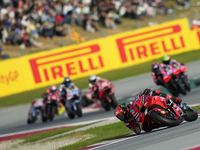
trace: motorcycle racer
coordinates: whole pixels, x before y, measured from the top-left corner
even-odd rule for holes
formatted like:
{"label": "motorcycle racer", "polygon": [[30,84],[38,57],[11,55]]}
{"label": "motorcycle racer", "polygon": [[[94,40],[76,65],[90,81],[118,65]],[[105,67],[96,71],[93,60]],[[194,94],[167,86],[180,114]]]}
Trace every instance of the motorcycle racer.
{"label": "motorcycle racer", "polygon": [[81,89],[80,89],[70,80],[72,79],[68,76],[66,77],[65,77],[63,82],[60,84],[59,89],[59,93],[61,96],[61,100],[64,106],[65,105],[67,104],[65,103],[67,92],[67,88],[71,89],[76,88],[78,88],[79,93],[80,95],[80,99],[82,99],[82,93]]}
{"label": "motorcycle racer", "polygon": [[172,58],[168,55],[166,55],[163,57],[162,64],[165,65],[169,65],[176,66],[178,63],[178,61],[174,59],[170,59]]}
{"label": "motorcycle racer", "polygon": [[92,98],[94,99],[99,97],[98,94],[98,88],[97,84],[100,82],[107,81],[107,79],[103,79],[95,75],[90,75],[89,78],[89,86],[88,84],[91,94],[92,92]]}
{"label": "motorcycle racer", "polygon": [[70,77],[65,77],[63,82],[60,84],[59,89],[59,91],[60,95],[63,91],[63,88],[65,91],[66,88],[70,88],[70,87],[74,88],[75,86],[75,84],[71,81]]}
{"label": "motorcycle racer", "polygon": [[41,94],[42,98],[45,100],[50,92],[50,89],[47,89],[46,92]]}
{"label": "motorcycle racer", "polygon": [[[162,64],[160,64],[160,70],[163,75],[164,85],[164,86],[172,95],[177,96],[181,93],[184,95],[186,94],[186,91],[184,90],[190,91],[190,87],[188,77],[186,71],[187,71],[187,67],[182,63],[179,62],[174,59],[171,59],[171,57],[167,55],[163,57]],[[185,86],[181,88],[178,88],[171,83],[175,81],[170,81],[171,77],[179,79],[176,81],[179,82],[183,82],[181,83]],[[178,85],[177,85],[178,87],[180,86]],[[181,89],[183,90],[178,90]]]}
{"label": "motorcycle racer", "polygon": [[134,100],[127,104],[123,103],[117,106],[114,113],[117,118],[122,121],[124,121],[125,125],[130,129],[134,131],[137,135],[138,134],[141,132],[141,129],[147,132],[150,132],[152,129],[161,127],[159,125],[152,122],[148,124],[147,124],[145,120],[141,128],[138,120],[139,112],[143,112],[144,110],[142,105],[138,103],[139,99],[141,99],[147,96],[147,100],[157,100],[156,98],[157,96],[162,97],[169,99],[168,102],[169,106],[170,105],[174,102],[179,105],[181,104],[182,99],[176,98],[171,96],[167,94],[161,93],[161,92],[157,90],[153,91],[150,89],[145,89],[142,94],[138,95],[136,95]]}
{"label": "motorcycle racer", "polygon": [[41,110],[43,106],[43,98],[37,98],[33,99],[33,100],[30,107],[28,114],[28,121],[27,119],[28,124],[31,123],[32,123],[38,119],[38,115],[42,114],[41,113]]}
{"label": "motorcycle racer", "polygon": [[157,62],[153,62],[151,66],[152,69],[151,72],[154,82],[155,83],[158,85],[164,86],[163,75],[160,70],[160,67],[158,63]]}
{"label": "motorcycle racer", "polygon": [[184,65],[184,64],[177,61],[178,60],[172,59],[171,58],[169,55],[165,55],[163,58],[162,63],[160,65],[160,70],[161,70],[168,67],[170,65],[175,68],[179,67],[181,65],[185,66]]}
{"label": "motorcycle racer", "polygon": [[153,90],[147,88],[143,91],[142,95],[157,96],[159,96],[170,99],[174,102],[179,105],[182,101],[182,99],[174,97],[170,95],[163,93],[162,93],[158,90],[151,91]]}
{"label": "motorcycle racer", "polygon": [[48,99],[51,99],[51,96],[54,95],[57,97],[58,103],[57,110],[57,114],[60,114],[62,112],[58,112],[62,109],[63,112],[63,107],[64,109],[62,102],[61,103],[61,98],[59,92],[59,90],[58,90],[56,85],[51,85],[49,89],[48,89],[46,93],[42,94],[45,96],[43,96],[44,100],[44,102],[48,101]]}

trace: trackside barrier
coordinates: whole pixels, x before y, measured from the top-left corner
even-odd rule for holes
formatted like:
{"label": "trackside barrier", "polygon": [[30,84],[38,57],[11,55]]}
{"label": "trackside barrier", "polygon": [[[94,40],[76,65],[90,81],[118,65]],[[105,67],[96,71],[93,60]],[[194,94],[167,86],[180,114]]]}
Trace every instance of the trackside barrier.
{"label": "trackside barrier", "polygon": [[164,23],[156,26],[143,28],[110,36],[93,40],[76,45],[67,46],[24,56],[3,61],[0,62],[1,69],[0,72],[0,97],[2,97],[26,91],[48,86],[52,84],[56,84],[62,82],[64,76],[70,76],[73,80],[79,78],[85,77],[93,74],[97,74],[108,71],[122,68],[130,66],[160,58],[167,54],[172,55],[178,54],[194,50],[198,50],[200,47],[200,30],[191,31],[188,20],[185,18]]}

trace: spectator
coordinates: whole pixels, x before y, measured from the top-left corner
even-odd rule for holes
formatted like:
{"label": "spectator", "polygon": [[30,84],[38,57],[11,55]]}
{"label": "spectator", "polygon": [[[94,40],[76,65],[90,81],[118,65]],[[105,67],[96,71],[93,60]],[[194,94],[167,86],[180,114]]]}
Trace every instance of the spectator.
{"label": "spectator", "polygon": [[142,19],[143,19],[147,16],[147,12],[145,7],[143,1],[141,1],[140,0],[139,5],[137,8],[137,18]]}
{"label": "spectator", "polygon": [[2,42],[0,40],[0,58],[2,58]]}
{"label": "spectator", "polygon": [[107,15],[105,17],[105,25],[107,28],[114,29],[116,28],[116,25],[114,21],[111,16]]}
{"label": "spectator", "polygon": [[162,1],[158,3],[158,13],[162,14],[163,15],[167,14],[168,13],[168,9],[166,5],[166,2],[164,1]]}
{"label": "spectator", "polygon": [[49,38],[53,39],[54,35],[53,28],[53,24],[51,22],[47,21],[43,23],[43,32],[44,36]]}
{"label": "spectator", "polygon": [[[97,24],[100,23],[105,27],[111,29],[115,29],[117,24],[121,24],[121,17],[131,18],[132,19],[143,18],[156,15],[156,9],[158,9],[158,13],[163,15],[169,13],[169,10],[166,5],[166,0],[103,0],[105,1],[99,0],[96,1],[92,0],[27,0],[1,0],[0,3],[0,37],[1,41],[5,44],[15,44],[24,45],[23,47],[32,45],[37,46],[42,44],[33,39],[39,36],[43,36],[48,37],[52,39],[54,35],[59,36],[65,36],[66,25],[75,23],[76,25],[81,26],[87,31],[92,32],[98,31]],[[187,7],[190,5],[190,0],[176,0],[178,4]]]}
{"label": "spectator", "polygon": [[63,22],[61,21],[57,21],[55,25],[54,30],[55,35],[60,36],[66,36],[65,29],[63,25]]}
{"label": "spectator", "polygon": [[85,30],[89,32],[93,32],[98,31],[98,29],[95,21],[89,16],[85,19],[87,19],[86,22]]}
{"label": "spectator", "polygon": [[39,37],[37,29],[34,21],[30,18],[29,17],[29,22],[27,24],[26,31],[28,34],[29,32],[31,36],[35,38],[38,38]]}
{"label": "spectator", "polygon": [[0,42],[4,41],[3,40],[3,31],[4,29],[3,22],[4,21],[0,20]]}

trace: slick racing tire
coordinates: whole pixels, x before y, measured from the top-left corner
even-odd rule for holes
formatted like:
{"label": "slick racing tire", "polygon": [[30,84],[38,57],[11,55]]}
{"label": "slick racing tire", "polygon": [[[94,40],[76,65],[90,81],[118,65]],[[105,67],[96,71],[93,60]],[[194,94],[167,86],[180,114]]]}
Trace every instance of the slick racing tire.
{"label": "slick racing tire", "polygon": [[47,122],[47,120],[48,120],[46,111],[43,110],[42,113],[42,122]]}
{"label": "slick racing tire", "polygon": [[110,111],[110,104],[108,104],[101,100],[101,104],[103,108],[107,111]]}
{"label": "slick racing tire", "polygon": [[47,119],[49,118],[42,116],[42,122],[47,122]]}
{"label": "slick racing tire", "polygon": [[186,80],[184,77],[182,80],[184,84],[185,89],[189,92],[191,90],[190,85],[191,84],[187,81],[189,80]]}
{"label": "slick racing tire", "polygon": [[114,110],[118,105],[118,104],[114,94],[112,95],[110,95],[110,99],[112,100],[111,105],[113,108]]}
{"label": "slick racing tire", "polygon": [[51,122],[54,118],[54,116],[56,112],[56,106],[52,105],[50,109],[50,114],[49,119]]}
{"label": "slick racing tire", "polygon": [[162,115],[157,113],[153,111],[150,116],[153,120],[165,126],[170,126],[171,127],[179,125],[180,123],[178,119],[176,120],[175,120],[171,118],[167,118],[163,116]]}
{"label": "slick racing tire", "polygon": [[27,122],[29,124],[33,123],[32,122],[28,117]]}
{"label": "slick racing tire", "polygon": [[68,117],[71,119],[74,119],[75,115],[72,113],[68,113]]}
{"label": "slick racing tire", "polygon": [[186,90],[183,85],[182,83],[178,82],[176,82],[177,87],[179,92],[184,95],[186,95]]}
{"label": "slick racing tire", "polygon": [[76,106],[77,108],[76,113],[78,117],[82,117],[82,108],[80,103],[77,103]]}
{"label": "slick racing tire", "polygon": [[198,113],[193,109],[189,107],[188,106],[188,110],[185,111],[185,117],[184,117],[186,121],[190,121],[188,122],[195,121],[198,117]]}

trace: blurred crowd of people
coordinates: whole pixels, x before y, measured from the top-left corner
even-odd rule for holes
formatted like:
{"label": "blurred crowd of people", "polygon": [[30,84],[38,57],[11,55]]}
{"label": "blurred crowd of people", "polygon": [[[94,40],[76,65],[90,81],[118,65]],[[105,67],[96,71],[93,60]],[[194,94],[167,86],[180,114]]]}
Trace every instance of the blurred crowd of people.
{"label": "blurred crowd of people", "polygon": [[18,44],[24,47],[36,46],[40,46],[43,44],[37,41],[38,36],[43,36],[51,39],[55,36],[65,36],[66,34],[67,25],[74,24],[81,26],[88,32],[93,32],[98,31],[98,24],[102,24],[106,28],[114,29],[118,26],[116,25],[121,23],[121,17],[136,19],[143,19],[147,17],[151,17],[157,14],[166,14],[171,12],[166,5],[167,0],[0,0],[0,39],[3,43],[8,44]]}

